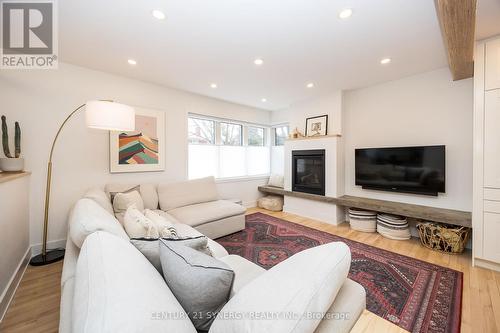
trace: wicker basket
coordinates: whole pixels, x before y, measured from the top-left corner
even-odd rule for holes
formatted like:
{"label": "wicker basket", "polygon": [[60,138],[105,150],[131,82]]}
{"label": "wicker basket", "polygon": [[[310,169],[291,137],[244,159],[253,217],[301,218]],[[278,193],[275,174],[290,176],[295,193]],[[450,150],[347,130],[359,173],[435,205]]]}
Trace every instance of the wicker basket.
{"label": "wicker basket", "polygon": [[423,222],[416,225],[419,232],[421,242],[425,247],[445,253],[457,254],[462,253],[470,235],[470,228],[464,227],[457,227],[427,222]]}

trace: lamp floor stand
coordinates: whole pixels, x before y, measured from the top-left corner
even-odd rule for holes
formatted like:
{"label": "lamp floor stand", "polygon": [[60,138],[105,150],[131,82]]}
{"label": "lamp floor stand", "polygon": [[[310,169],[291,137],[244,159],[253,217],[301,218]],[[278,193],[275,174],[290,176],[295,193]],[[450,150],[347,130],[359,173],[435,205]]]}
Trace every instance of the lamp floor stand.
{"label": "lamp floor stand", "polygon": [[51,250],[47,251],[45,255],[41,254],[38,255],[33,257],[30,261],[30,265],[33,266],[42,266],[57,262],[63,259],[65,254],[65,250],[63,249],[54,249],[56,250]]}

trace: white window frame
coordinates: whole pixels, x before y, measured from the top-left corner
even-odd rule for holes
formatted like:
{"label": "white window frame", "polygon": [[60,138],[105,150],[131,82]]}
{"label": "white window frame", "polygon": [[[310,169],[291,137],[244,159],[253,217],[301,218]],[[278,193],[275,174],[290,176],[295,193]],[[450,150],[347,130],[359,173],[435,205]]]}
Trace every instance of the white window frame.
{"label": "white window frame", "polygon": [[277,145],[276,142],[276,129],[282,127],[288,127],[288,131],[290,135],[290,127],[288,123],[281,123],[279,124],[275,124],[271,126],[272,142],[272,146],[278,146],[276,147],[284,146],[284,144],[282,145]]}
{"label": "white window frame", "polygon": [[[243,181],[261,179],[266,179],[270,176],[272,165],[271,167],[272,150],[271,148],[274,144],[274,139],[271,139],[272,126],[256,123],[247,122],[224,118],[215,117],[193,113],[188,113],[188,123],[190,118],[194,118],[204,120],[214,121],[215,125],[215,144],[200,144],[190,143],[188,136],[187,144],[187,148],[189,151],[189,145],[220,146],[229,146],[227,145],[223,145],[221,141],[221,128],[220,124],[223,123],[233,124],[242,126],[242,142],[241,146],[234,146],[237,147],[267,147],[269,156],[269,172],[261,175],[248,175],[247,164],[245,160],[245,176],[233,177],[221,177],[215,176],[217,183],[231,182],[236,181]],[[248,127],[256,127],[264,129],[264,144],[261,146],[248,146]],[[219,151],[218,149],[216,158],[218,162],[217,169],[221,170]],[[188,176],[189,178],[189,155],[188,153],[187,170]]]}

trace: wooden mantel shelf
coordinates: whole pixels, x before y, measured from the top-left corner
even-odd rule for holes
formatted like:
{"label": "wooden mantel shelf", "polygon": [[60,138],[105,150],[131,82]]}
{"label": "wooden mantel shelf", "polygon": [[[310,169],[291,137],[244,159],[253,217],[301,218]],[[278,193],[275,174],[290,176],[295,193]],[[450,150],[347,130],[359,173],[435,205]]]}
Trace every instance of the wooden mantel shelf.
{"label": "wooden mantel shelf", "polygon": [[341,137],[341,134],[333,134],[335,135],[331,135],[313,136],[308,137],[290,138],[286,139],[286,141],[290,141],[305,140],[323,139],[328,138]]}
{"label": "wooden mantel shelf", "polygon": [[472,228],[472,222],[471,213],[469,212],[433,207],[411,204],[382,200],[359,197],[345,195],[337,198],[285,190],[280,188],[268,186],[258,186],[259,191],[265,193],[290,196],[312,200],[332,203],[338,205],[348,207],[371,210],[386,213],[400,215],[412,218],[468,227]]}
{"label": "wooden mantel shelf", "polygon": [[32,172],[23,171],[21,172],[0,172],[0,183],[4,183],[15,179],[30,175],[31,173]]}

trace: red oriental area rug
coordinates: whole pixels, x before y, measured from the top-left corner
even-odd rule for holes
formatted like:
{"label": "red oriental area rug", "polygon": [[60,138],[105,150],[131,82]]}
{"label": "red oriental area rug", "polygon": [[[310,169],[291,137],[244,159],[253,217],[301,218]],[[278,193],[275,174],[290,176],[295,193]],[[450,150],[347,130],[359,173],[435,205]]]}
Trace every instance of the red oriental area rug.
{"label": "red oriental area rug", "polygon": [[296,253],[309,248],[334,241],[342,241],[350,247],[352,258],[349,278],[361,284],[367,292],[367,309],[377,315],[394,323],[402,328],[411,332],[460,332],[462,288],[462,273],[457,271],[398,254],[280,219],[261,213],[254,213],[246,217],[246,227],[243,231],[217,239],[230,253],[242,256],[266,269],[270,268]]}

